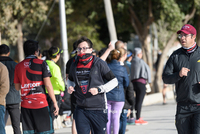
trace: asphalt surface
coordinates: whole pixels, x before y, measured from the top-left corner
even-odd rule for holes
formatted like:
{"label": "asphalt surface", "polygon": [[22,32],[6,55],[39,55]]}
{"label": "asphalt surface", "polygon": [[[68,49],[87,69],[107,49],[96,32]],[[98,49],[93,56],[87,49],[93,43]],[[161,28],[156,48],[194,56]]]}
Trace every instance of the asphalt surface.
{"label": "asphalt surface", "polygon": [[[126,134],[166,134],[177,134],[176,128],[175,125],[175,118],[176,106],[176,102],[172,99],[173,100],[168,100],[167,105],[163,105],[161,102],[154,104],[142,107],[142,111],[141,115],[145,121],[149,121],[147,125],[138,125],[140,126],[132,125],[127,125],[127,129]],[[55,134],[71,134],[71,128],[60,128],[62,129],[55,130]]]}
{"label": "asphalt surface", "polygon": [[[148,105],[143,106],[142,109],[141,118],[142,116],[145,121],[149,121],[147,125],[142,125],[138,126],[134,125],[127,125],[127,129],[126,134],[168,134],[177,134],[177,132],[175,126],[175,118],[176,106],[176,102],[172,99],[167,101],[167,105],[163,105],[162,102],[158,102],[154,104]],[[55,134],[71,134],[71,127],[65,127],[67,128],[63,128],[55,130]],[[12,128],[7,122],[6,130],[6,134],[13,134]],[[156,99],[154,95],[153,97],[155,99]]]}

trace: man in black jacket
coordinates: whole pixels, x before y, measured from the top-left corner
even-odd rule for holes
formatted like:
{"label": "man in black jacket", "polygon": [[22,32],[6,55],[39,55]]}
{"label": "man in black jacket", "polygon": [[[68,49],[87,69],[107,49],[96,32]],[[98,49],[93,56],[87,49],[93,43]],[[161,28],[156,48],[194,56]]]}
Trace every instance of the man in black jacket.
{"label": "man in black jacket", "polygon": [[177,101],[176,124],[177,130],[179,134],[200,134],[200,84],[199,86],[200,78],[200,49],[196,43],[195,41],[196,37],[196,30],[192,25],[186,24],[177,33],[181,43],[182,47],[174,52],[173,53],[170,57],[167,62],[162,76],[164,83],[168,84],[172,84],[175,83],[176,87]]}
{"label": "man in black jacket", "polygon": [[7,68],[9,72],[10,88],[10,89],[6,97],[6,108],[5,121],[5,125],[6,123],[8,118],[8,114],[10,115],[11,119],[12,126],[13,128],[14,134],[21,134],[20,129],[20,114],[19,105],[21,101],[21,99],[19,91],[16,90],[13,82],[14,78],[14,70],[17,63],[12,60],[9,56],[10,54],[10,50],[8,46],[4,44],[0,45],[0,62],[2,62]]}
{"label": "man in black jacket", "polygon": [[[91,129],[94,134],[104,134],[106,130],[107,116],[106,110],[107,106],[106,92],[108,92],[118,85],[118,82],[114,75],[109,68],[106,63],[106,62],[97,57],[92,55],[92,48],[93,44],[89,39],[85,37],[81,37],[77,42],[77,58],[75,62],[73,62],[70,68],[69,74],[67,82],[68,89],[68,93],[72,94],[73,92],[76,98],[76,102],[77,106],[74,112],[75,116],[76,126],[77,132],[81,134],[89,134]],[[105,85],[104,80],[108,81]]]}

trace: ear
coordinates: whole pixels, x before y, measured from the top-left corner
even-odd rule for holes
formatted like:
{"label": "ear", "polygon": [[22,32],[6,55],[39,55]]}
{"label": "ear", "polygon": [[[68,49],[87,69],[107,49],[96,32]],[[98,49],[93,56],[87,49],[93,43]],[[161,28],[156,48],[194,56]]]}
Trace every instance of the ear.
{"label": "ear", "polygon": [[60,58],[60,52],[59,55],[58,53],[56,57],[59,58]]}
{"label": "ear", "polygon": [[192,38],[195,39],[196,39],[196,35],[193,35]]}

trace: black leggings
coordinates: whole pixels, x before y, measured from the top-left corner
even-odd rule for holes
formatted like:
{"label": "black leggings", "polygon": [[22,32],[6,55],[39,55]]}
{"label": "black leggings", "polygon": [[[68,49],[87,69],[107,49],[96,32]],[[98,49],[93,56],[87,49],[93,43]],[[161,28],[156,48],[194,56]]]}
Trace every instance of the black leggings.
{"label": "black leggings", "polygon": [[136,115],[136,119],[139,119],[140,118],[141,110],[142,105],[144,97],[146,93],[146,89],[145,84],[138,82],[133,82],[134,90],[136,94],[135,101],[135,105]]}
{"label": "black leggings", "polygon": [[6,107],[5,122],[6,125],[9,114],[10,116],[12,125],[14,132],[14,134],[21,134],[20,127],[20,114],[19,103],[15,103],[17,104],[7,104]]}

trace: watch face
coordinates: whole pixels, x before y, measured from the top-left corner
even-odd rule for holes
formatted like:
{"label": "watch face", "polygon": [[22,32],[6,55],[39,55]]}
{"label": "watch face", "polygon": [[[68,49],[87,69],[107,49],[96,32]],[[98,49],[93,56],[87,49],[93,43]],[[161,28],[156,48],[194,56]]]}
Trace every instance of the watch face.
{"label": "watch face", "polygon": [[102,89],[98,88],[98,92],[101,92],[101,90]]}

